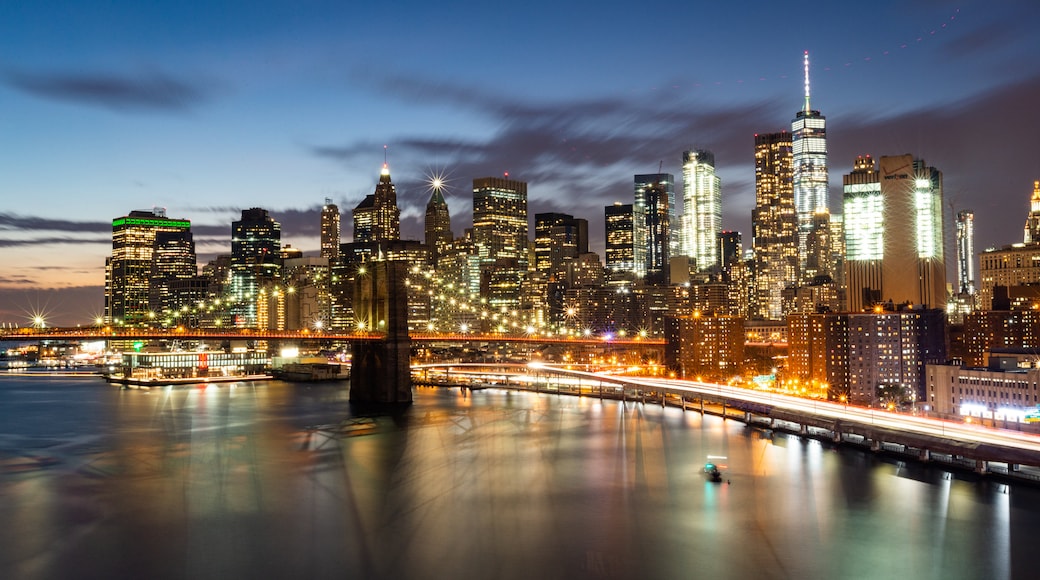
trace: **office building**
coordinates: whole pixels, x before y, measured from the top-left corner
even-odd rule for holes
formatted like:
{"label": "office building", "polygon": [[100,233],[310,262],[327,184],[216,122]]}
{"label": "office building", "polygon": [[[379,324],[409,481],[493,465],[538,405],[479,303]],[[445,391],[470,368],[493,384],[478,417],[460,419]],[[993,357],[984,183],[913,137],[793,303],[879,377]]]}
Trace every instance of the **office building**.
{"label": "office building", "polygon": [[426,207],[424,226],[424,241],[429,250],[431,263],[435,264],[441,254],[449,249],[454,239],[448,206],[444,197],[442,185],[439,181],[435,181],[433,185],[431,195]]}
{"label": "office building", "polygon": [[501,259],[516,259],[521,269],[526,270],[528,253],[527,183],[511,179],[507,174],[503,177],[490,177],[473,179],[473,236],[482,264],[489,264]]}
{"label": "office building", "polygon": [[258,292],[264,282],[277,279],[280,274],[281,227],[265,209],[253,208],[242,211],[241,219],[232,223],[231,282],[229,299],[231,304],[232,324],[237,327],[254,328],[258,324],[257,309]]}
{"label": "office building", "polygon": [[1025,244],[1036,243],[1040,243],[1040,181],[1034,181],[1034,188],[1030,202],[1030,211],[1025,224],[1023,241]]}
{"label": "office building", "polygon": [[721,192],[721,181],[715,172],[715,158],[712,152],[704,150],[684,151],[682,158],[683,192],[683,212],[680,236],[682,243],[681,254],[690,258],[696,271],[708,270],[717,266],[719,261],[717,239],[722,223]]}
{"label": "office building", "polygon": [[970,210],[960,210],[956,216],[957,271],[958,280],[957,289],[958,294],[972,295],[976,293],[974,259],[974,212]]}
{"label": "office building", "polygon": [[341,234],[341,217],[338,206],[330,199],[326,198],[320,214],[320,256],[333,263],[338,258]]}
{"label": "office building", "polygon": [[588,252],[588,220],[561,213],[540,213],[535,215],[535,269],[543,275],[544,279],[550,282],[562,280],[565,276],[569,262]]}
{"label": "office building", "polygon": [[803,279],[808,280],[818,275],[830,275],[829,250],[825,245],[829,238],[828,178],[826,128],[826,118],[810,106],[809,57],[807,50],[803,58],[804,78],[804,104],[792,122],[792,181],[798,224],[799,267]]}
{"label": "office building", "polygon": [[857,157],[852,172],[843,176],[843,214],[845,225],[845,258],[848,310],[855,312],[866,310],[881,301],[881,262],[884,252],[884,203],[881,192],[881,186],[875,160],[869,155]]}
{"label": "office building", "polygon": [[796,285],[799,279],[798,224],[792,185],[792,146],[791,135],[786,132],[755,135],[755,171],[756,205],[752,214],[754,265],[756,303],[754,307],[754,317],[767,320],[782,320],[785,314],[783,310],[782,292],[787,286]]}
{"label": "office building", "polygon": [[636,276],[640,278],[645,277],[649,274],[653,277],[663,275],[667,267],[668,259],[672,254],[673,245],[678,252],[678,227],[674,237],[672,231],[675,208],[674,178],[672,174],[659,173],[634,175],[633,229],[634,255],[634,265]]}
{"label": "office building", "polygon": [[[128,215],[114,219],[112,223],[112,254],[106,261],[105,307],[104,318],[106,324],[133,326],[149,326],[157,323],[156,317],[161,313],[155,311],[153,282],[167,283],[171,279],[194,274],[195,261],[194,246],[191,240],[190,221],[167,218],[163,209],[156,208],[149,211],[132,211]],[[171,263],[157,264],[159,255],[172,259]]]}
{"label": "office building", "polygon": [[634,276],[635,268],[634,228],[633,215],[633,204],[622,204],[618,202],[604,208],[605,218],[605,257],[606,277],[608,282],[631,281]]}
{"label": "office building", "polygon": [[388,164],[384,162],[373,197],[372,241],[391,241],[400,239],[400,211],[397,204],[396,188],[391,179]]}

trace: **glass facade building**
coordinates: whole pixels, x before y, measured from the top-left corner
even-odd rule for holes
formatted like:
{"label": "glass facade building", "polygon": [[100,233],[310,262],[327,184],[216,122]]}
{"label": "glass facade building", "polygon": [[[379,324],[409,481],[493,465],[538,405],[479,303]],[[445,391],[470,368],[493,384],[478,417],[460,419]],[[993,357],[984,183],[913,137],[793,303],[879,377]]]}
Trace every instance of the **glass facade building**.
{"label": "glass facade building", "polygon": [[508,175],[502,178],[494,177],[479,178],[473,180],[473,204],[474,238],[482,263],[490,263],[502,258],[517,259],[525,270],[528,258],[527,182],[509,179]]}
{"label": "glass facade building", "polygon": [[715,172],[715,158],[712,152],[704,150],[684,151],[682,159],[683,191],[683,213],[681,226],[682,254],[689,257],[697,270],[707,270],[717,265],[719,260],[717,238],[722,222],[721,199],[721,181]]}

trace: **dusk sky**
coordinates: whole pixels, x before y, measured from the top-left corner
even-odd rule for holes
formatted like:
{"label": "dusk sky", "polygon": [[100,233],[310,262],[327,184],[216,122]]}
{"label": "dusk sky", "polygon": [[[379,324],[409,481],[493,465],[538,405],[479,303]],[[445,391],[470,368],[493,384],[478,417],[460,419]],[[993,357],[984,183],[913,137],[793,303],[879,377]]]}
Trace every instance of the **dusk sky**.
{"label": "dusk sky", "polygon": [[1020,241],[1034,179],[1040,179],[1040,2],[638,2],[421,2],[152,2],[148,1],[0,3],[0,265],[0,322],[25,324],[31,312],[44,311],[55,325],[87,324],[103,310],[104,258],[111,253],[111,220],[135,209],[165,208],[170,217],[191,219],[201,263],[230,249],[230,222],[246,207],[266,207],[283,226],[282,241],[316,255],[319,207],[331,197],[344,214],[344,234],[349,237],[350,209],[375,187],[386,144],[392,177],[397,185],[404,237],[421,239],[427,175],[444,172],[449,178],[448,202],[456,235],[471,225],[471,179],[507,172],[529,184],[529,212],[564,211],[589,220],[594,251],[602,252],[603,205],[631,201],[633,173],[678,173],[683,149],[712,149],[722,180],[724,227],[741,231],[745,248],[751,246],[750,217],[754,201],[753,134],[786,130],[802,102],[802,53],[808,49],[812,62],[812,105],[828,118],[831,213],[841,213],[841,182],[857,154],[914,154],[944,172],[948,262],[952,264],[950,208],[975,210],[978,250]]}

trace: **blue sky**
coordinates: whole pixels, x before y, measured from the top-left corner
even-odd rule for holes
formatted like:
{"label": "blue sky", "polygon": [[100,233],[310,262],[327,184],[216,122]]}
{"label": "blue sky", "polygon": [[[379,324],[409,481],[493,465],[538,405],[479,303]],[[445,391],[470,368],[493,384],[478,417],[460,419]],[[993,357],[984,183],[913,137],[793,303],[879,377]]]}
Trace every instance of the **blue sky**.
{"label": "blue sky", "polygon": [[51,2],[8,2],[0,5],[0,240],[6,256],[0,271],[0,322],[23,322],[28,311],[46,309],[61,325],[87,321],[100,311],[104,257],[110,253],[110,220],[134,209],[165,207],[171,217],[192,219],[201,259],[229,250],[230,221],[245,207],[264,206],[283,223],[283,242],[315,252],[318,209],[327,196],[346,212],[374,188],[385,145],[399,194],[405,235],[420,237],[426,174],[445,171],[451,178],[448,200],[457,234],[470,223],[470,180],[507,171],[529,183],[530,212],[561,210],[589,219],[594,248],[601,249],[602,205],[631,199],[633,173],[678,172],[683,149],[713,149],[723,183],[724,226],[743,232],[748,247],[753,199],[752,134],[787,129],[802,100],[801,56],[808,49],[812,59],[813,105],[828,117],[832,211],[840,214],[840,185],[856,154],[915,154],[944,172],[947,202],[977,211],[978,249],[1019,241],[1033,179],[1040,179],[1040,74],[1039,2],[903,2],[790,4],[773,2],[456,2],[448,6],[417,2],[215,2],[201,8],[178,2]]}

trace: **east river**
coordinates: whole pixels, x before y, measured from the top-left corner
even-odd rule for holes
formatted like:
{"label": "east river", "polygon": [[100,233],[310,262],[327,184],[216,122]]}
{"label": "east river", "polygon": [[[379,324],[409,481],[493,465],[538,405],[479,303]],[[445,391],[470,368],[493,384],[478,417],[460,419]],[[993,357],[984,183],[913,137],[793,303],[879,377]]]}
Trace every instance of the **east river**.
{"label": "east river", "polygon": [[[96,379],[1,377],[0,382],[0,578],[179,578],[360,578],[531,579],[554,578],[936,578],[1037,578],[1040,572],[1040,490],[914,464],[745,426],[740,422],[652,405],[529,393],[416,389],[414,404],[397,415],[367,414],[349,406],[345,387],[265,382],[125,391]],[[708,482],[701,471],[708,455],[726,455],[723,483]]]}

